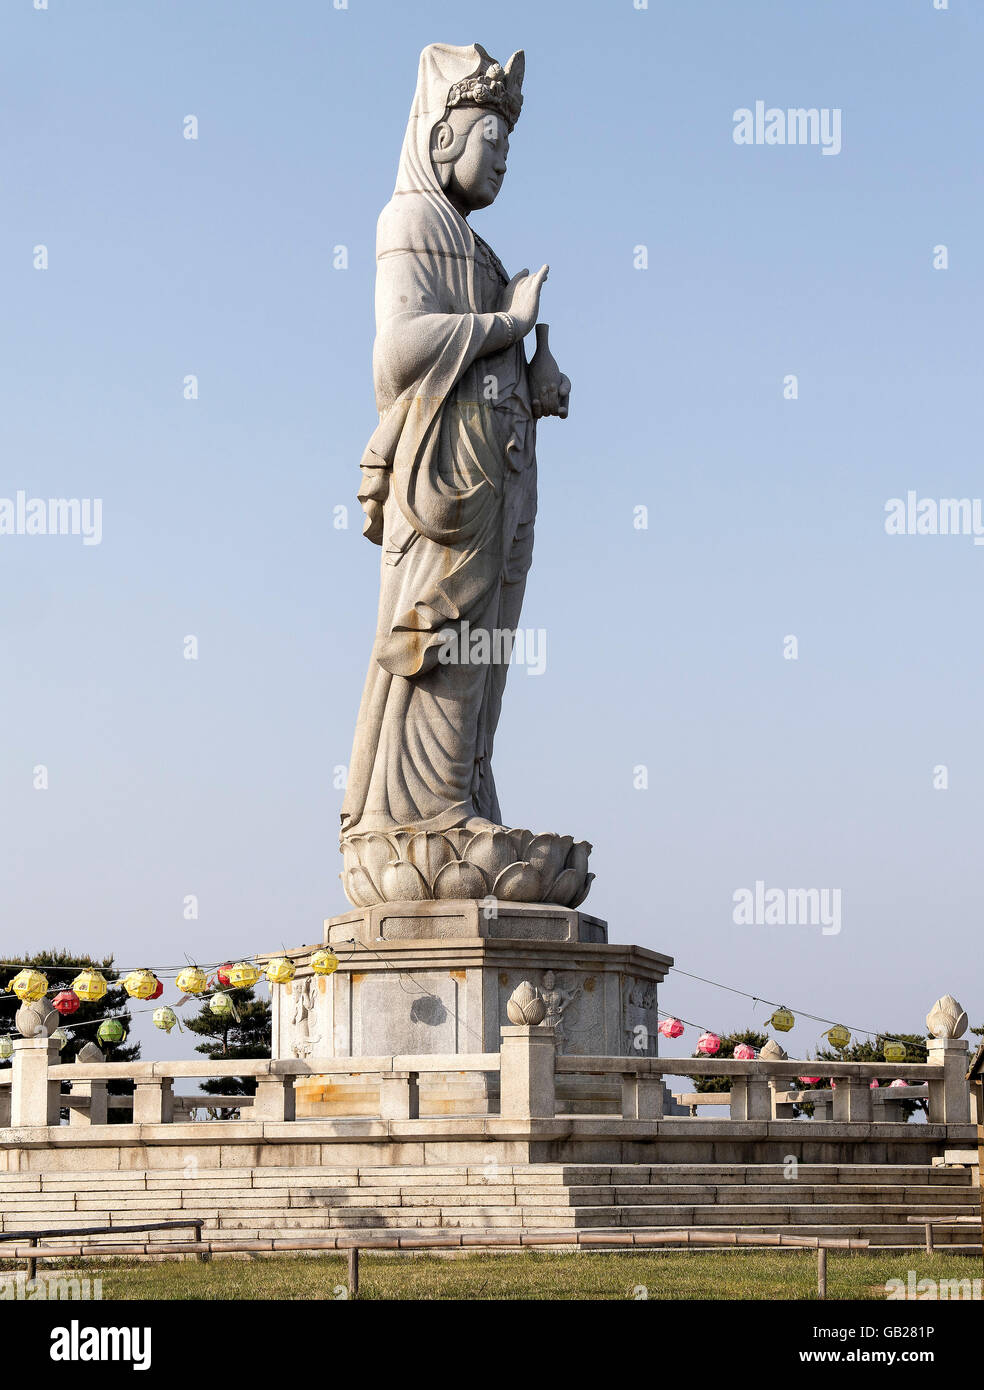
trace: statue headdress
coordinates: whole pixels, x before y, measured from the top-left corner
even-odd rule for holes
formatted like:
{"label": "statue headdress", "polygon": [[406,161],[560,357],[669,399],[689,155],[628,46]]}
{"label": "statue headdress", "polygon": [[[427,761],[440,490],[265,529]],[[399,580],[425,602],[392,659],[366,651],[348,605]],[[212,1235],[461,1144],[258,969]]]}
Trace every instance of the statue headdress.
{"label": "statue headdress", "polygon": [[522,50],[513,54],[504,68],[490,57],[479,45],[473,45],[483,61],[484,71],[456,83],[449,91],[447,109],[472,105],[493,110],[503,117],[510,133],[519,117],[523,100],[521,90],[525,67],[525,58]]}

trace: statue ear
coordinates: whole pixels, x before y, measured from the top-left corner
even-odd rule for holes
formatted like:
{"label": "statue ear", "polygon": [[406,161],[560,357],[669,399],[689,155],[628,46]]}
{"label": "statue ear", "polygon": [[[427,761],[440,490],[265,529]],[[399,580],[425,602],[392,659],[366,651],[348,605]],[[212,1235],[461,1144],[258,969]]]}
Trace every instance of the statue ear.
{"label": "statue ear", "polygon": [[431,133],[431,151],[432,157],[436,163],[445,164],[455,157],[457,138],[450,122],[442,119],[433,129]]}
{"label": "statue ear", "polygon": [[450,182],[453,170],[453,163],[460,153],[464,142],[455,132],[450,122],[442,119],[431,131],[431,159],[441,187],[446,190]]}

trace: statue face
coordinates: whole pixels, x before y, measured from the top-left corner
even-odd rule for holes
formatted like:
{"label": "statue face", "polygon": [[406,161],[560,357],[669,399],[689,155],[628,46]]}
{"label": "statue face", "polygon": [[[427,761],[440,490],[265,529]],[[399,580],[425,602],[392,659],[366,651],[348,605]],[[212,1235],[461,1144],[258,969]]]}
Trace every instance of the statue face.
{"label": "statue face", "polygon": [[543,980],[543,984],[546,989],[551,990],[554,988],[555,978],[553,971],[548,971],[544,973]]}
{"label": "statue face", "polygon": [[450,201],[463,214],[489,206],[495,200],[505,175],[509,141],[506,124],[499,115],[490,111],[456,109],[449,113],[448,121],[440,123],[435,133],[435,162],[444,163],[447,170],[445,190]]}

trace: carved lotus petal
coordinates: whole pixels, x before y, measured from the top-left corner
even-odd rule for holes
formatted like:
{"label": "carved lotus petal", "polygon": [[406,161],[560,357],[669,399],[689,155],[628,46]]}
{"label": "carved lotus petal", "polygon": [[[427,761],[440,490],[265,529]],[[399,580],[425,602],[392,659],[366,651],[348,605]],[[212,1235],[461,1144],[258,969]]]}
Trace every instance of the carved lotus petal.
{"label": "carved lotus petal", "polygon": [[482,872],[475,864],[451,861],[440,870],[433,883],[433,896],[437,899],[469,899],[484,898],[488,891],[488,885]]}
{"label": "carved lotus petal", "polygon": [[538,871],[531,865],[517,862],[506,867],[497,877],[493,885],[493,896],[506,901],[535,903],[539,901],[542,889],[542,883]]}
{"label": "carved lotus petal", "polygon": [[418,869],[427,884],[433,886],[442,869],[456,860],[455,850],[449,839],[441,834],[421,832],[412,837],[406,851],[405,858]]}
{"label": "carved lotus petal", "polygon": [[569,836],[559,836],[551,834],[542,834],[533,838],[524,858],[539,871],[542,884],[546,895],[563,867],[573,844],[573,838]]}
{"label": "carved lotus petal", "polygon": [[543,901],[562,906],[569,906],[571,901],[582,886],[582,878],[574,869],[568,868],[563,870],[555,880]]}
{"label": "carved lotus petal", "polygon": [[504,831],[480,831],[471,839],[461,856],[471,863],[477,865],[488,878],[489,883],[494,883],[499,874],[508,866],[516,861],[516,849],[512,836]]}
{"label": "carved lotus petal", "polygon": [[513,840],[516,847],[516,860],[520,862],[525,861],[528,849],[535,837],[533,833],[527,829],[515,829],[509,832]]}
{"label": "carved lotus petal", "polygon": [[401,856],[386,836],[380,834],[360,837],[352,845],[357,855],[357,862],[369,876],[374,885],[380,885],[383,870],[388,863]]}
{"label": "carved lotus petal", "polygon": [[585,875],[583,886],[575,894],[567,905],[569,908],[578,908],[587,896],[595,876],[592,872]]}
{"label": "carved lotus petal", "polygon": [[394,852],[390,854],[390,860],[398,861],[407,859],[407,849],[414,835],[411,831],[389,831],[386,837]]}
{"label": "carved lotus petal", "polygon": [[347,897],[354,906],[364,908],[372,906],[381,901],[382,897],[373,884],[367,872],[357,864],[351,868],[345,871],[343,875],[343,887]]}
{"label": "carved lotus petal", "polygon": [[587,875],[589,856],[593,846],[588,842],[582,841],[574,843],[567,857],[566,866],[578,872],[580,879]]}
{"label": "carved lotus petal", "polygon": [[413,864],[405,860],[398,860],[386,865],[382,872],[381,885],[385,900],[389,902],[428,900],[431,895],[427,884],[420,872]]}
{"label": "carved lotus petal", "polygon": [[926,1019],[926,1023],[930,1036],[938,1038],[959,1038],[966,1030],[968,1023],[968,1016],[958,1001],[948,994],[937,1000]]}
{"label": "carved lotus petal", "polygon": [[546,1016],[546,1005],[539,993],[528,981],[523,981],[514,991],[507,1002],[506,1011],[510,1022],[517,1026],[534,1026],[540,1024]]}

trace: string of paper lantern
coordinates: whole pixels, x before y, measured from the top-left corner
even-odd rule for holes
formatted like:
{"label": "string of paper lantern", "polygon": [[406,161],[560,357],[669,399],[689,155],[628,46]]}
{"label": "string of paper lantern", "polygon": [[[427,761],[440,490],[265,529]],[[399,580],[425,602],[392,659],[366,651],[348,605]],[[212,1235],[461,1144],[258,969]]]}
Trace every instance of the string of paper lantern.
{"label": "string of paper lantern", "polygon": [[[263,970],[250,958],[203,967],[194,962],[180,967],[133,967],[119,980],[129,997],[140,1000],[160,999],[166,976],[173,974],[175,985],[183,997],[178,1001],[179,1009],[190,997],[202,1000],[216,1017],[240,1019],[231,990],[252,988],[264,975],[270,987],[291,983],[298,968],[287,950],[269,960]],[[110,988],[102,972],[91,966],[78,972],[68,988],[50,987],[46,973],[36,967],[21,967],[5,989],[23,1003],[36,1002],[51,993],[53,1006],[65,1019],[74,1014],[83,1003],[98,1003]],[[712,1057],[721,1050],[721,1037],[714,1030],[658,1010],[662,1018],[657,1030],[669,1039],[681,1036],[686,1025],[700,1030],[695,1052]],[[759,996],[672,966],[678,974],[773,1007],[773,1012],[765,1024],[778,1032],[790,1032],[797,1018],[785,1004],[776,1004]],[[875,1030],[857,1028],[853,1031],[880,1040],[886,1062],[904,1061],[910,1048],[921,1046]],[[821,1036],[839,1049],[848,1047],[853,1033],[845,1025],[799,1010],[803,1018],[831,1024]],[[339,959],[328,947],[312,952],[309,963],[314,975],[328,976],[338,968]],[[167,1033],[180,1024],[176,1012],[167,1004],[152,1011],[154,1025]],[[733,1054],[739,1061],[758,1055],[749,1044],[738,1044]],[[44,970],[70,971],[78,968],[50,963]],[[71,1024],[73,1029],[87,1025]]]}
{"label": "string of paper lantern", "polygon": [[[207,999],[210,1011],[218,1018],[232,1017],[238,1023],[241,1017],[229,990],[252,988],[264,975],[271,988],[291,982],[296,974],[296,965],[287,952],[271,959],[263,970],[249,959],[219,964],[212,979],[197,963],[184,966],[175,975],[175,984],[184,997],[178,1001],[178,1008],[190,998]],[[111,987],[101,971],[89,966],[78,972],[68,988],[51,987],[45,973],[34,967],[21,967],[3,989],[23,1004],[36,1003],[51,993],[51,1005],[64,1019],[73,1016],[84,1003],[99,1003]],[[165,987],[160,974],[146,967],[133,968],[119,982],[129,997],[142,1001],[159,999]],[[118,1018],[76,1022],[68,1025],[73,1031],[89,1026],[96,1026],[98,1042],[115,1046],[126,1039],[126,1029]],[[326,947],[312,952],[309,963],[314,974],[323,977],[333,974],[340,964],[338,956]],[[177,1014],[168,1004],[149,1011],[155,1027],[167,1033],[180,1024]],[[12,1040],[6,1035],[0,1038],[0,1062],[12,1056]],[[63,1047],[69,1036],[63,1027],[53,1033]],[[77,966],[45,968],[78,970]]]}
{"label": "string of paper lantern", "polygon": [[[921,1044],[906,1043],[896,1035],[888,1034],[881,1030],[873,1030],[855,1026],[850,1029],[834,1020],[797,1008],[795,1012],[805,1019],[831,1025],[820,1037],[827,1037],[835,1047],[842,1048],[849,1045],[852,1033],[886,1041],[888,1045],[897,1044],[903,1047],[921,1047]],[[756,1003],[763,1003],[776,1010],[767,1022],[772,1024],[779,1031],[790,1031],[795,1021],[794,1015],[787,1006],[726,984],[687,971],[675,965],[669,970],[686,977],[741,996]],[[886,1054],[886,1060],[903,1060],[900,1058],[889,1058]],[[787,1019],[793,1020],[785,1025]],[[781,1020],[777,1022],[777,1014]]]}

